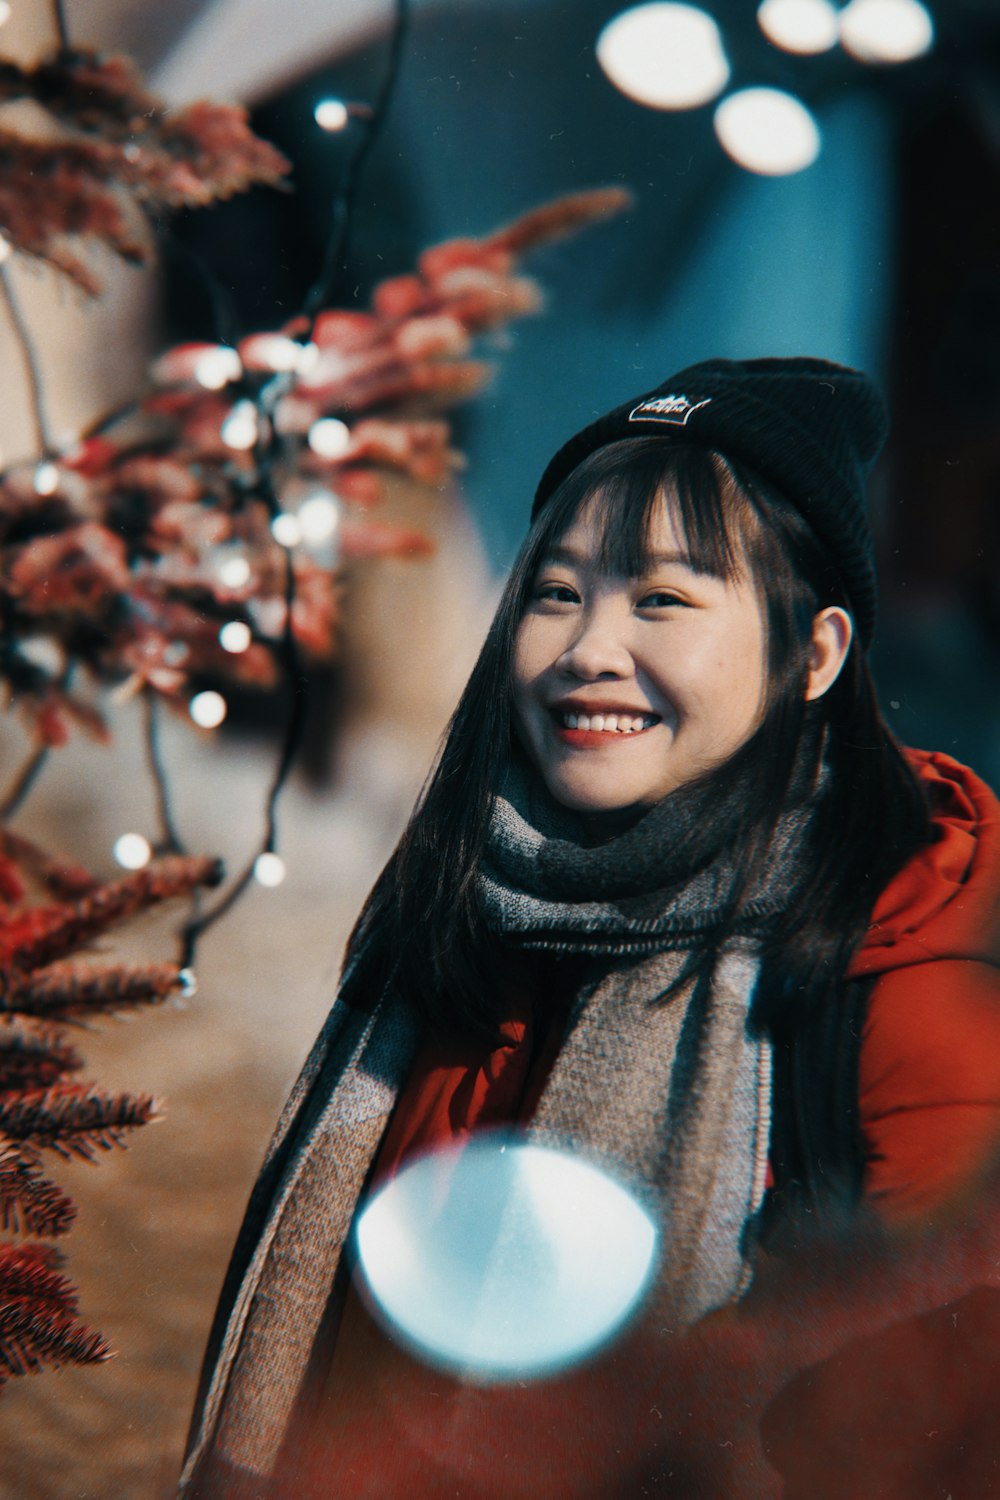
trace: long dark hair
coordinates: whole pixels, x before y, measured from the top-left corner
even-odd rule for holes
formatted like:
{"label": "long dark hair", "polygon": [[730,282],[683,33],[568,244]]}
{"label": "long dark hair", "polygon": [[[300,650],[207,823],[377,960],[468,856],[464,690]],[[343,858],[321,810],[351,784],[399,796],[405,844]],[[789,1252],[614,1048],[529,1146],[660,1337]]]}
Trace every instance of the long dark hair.
{"label": "long dark hair", "polygon": [[[813,616],[828,604],[851,606],[831,561],[800,513],[752,474],[701,448],[647,437],[616,442],[591,454],[569,475],[539,514],[509,575],[497,611],[418,807],[363,909],[349,944],[343,991],[349,1002],[366,1005],[391,981],[432,1027],[496,1037],[502,952],[479,912],[476,882],[496,791],[515,746],[510,694],[515,637],[539,566],[586,502],[594,504],[601,541],[600,563],[614,575],[637,576],[644,572],[650,517],[668,496],[693,565],[725,578],[746,566],[765,606],[767,695],[760,726],[728,762],[669,796],[682,799],[709,791],[722,819],[679,819],[686,847],[673,851],[685,868],[697,868],[721,848],[739,849],[737,880],[726,909],[734,922],[741,892],[752,884],[793,786],[813,783],[822,756],[825,780],[800,898],[770,942],[759,1003],[761,1024],[780,1024],[781,1015],[828,1000],[842,980],[880,891],[931,834],[923,793],[880,713],[866,657],[854,642],[839,678],[822,698],[805,702]],[[733,798],[732,789],[750,777],[753,796]]]}

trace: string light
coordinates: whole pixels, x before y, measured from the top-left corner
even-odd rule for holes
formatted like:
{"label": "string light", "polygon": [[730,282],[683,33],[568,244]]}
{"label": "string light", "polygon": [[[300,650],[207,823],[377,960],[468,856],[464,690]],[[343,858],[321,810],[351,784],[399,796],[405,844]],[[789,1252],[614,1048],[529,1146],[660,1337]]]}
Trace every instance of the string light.
{"label": "string light", "polygon": [[225,387],[229,382],[240,378],[243,372],[241,360],[236,350],[230,347],[221,346],[206,351],[197,359],[194,370],[194,376],[198,383],[208,390],[219,390]]}
{"label": "string light", "polygon": [[298,374],[307,374],[314,370],[319,362],[320,354],[319,348],[313,341],[301,346],[297,345],[298,353],[295,369]]}
{"label": "string light", "polygon": [[286,877],[287,869],[285,863],[280,856],[272,852],[266,852],[259,855],[254,864],[254,876],[258,883],[269,888],[274,888],[281,884]]}
{"label": "string light", "polygon": [[59,486],[59,471],[56,465],[49,461],[42,461],[35,469],[33,479],[34,492],[40,496],[51,496],[56,492]]}
{"label": "string light", "polygon": [[310,427],[308,435],[308,446],[319,456],[326,459],[337,459],[345,456],[350,446],[351,436],[349,426],[340,419],[327,417],[318,420]]}
{"label": "string light", "polygon": [[270,529],[274,538],[281,546],[289,549],[297,546],[302,540],[302,530],[298,517],[288,512],[281,512],[271,520]]}
{"label": "string light", "polygon": [[244,556],[231,556],[220,563],[217,570],[219,579],[226,587],[236,589],[242,588],[251,578],[251,569],[249,561]]}
{"label": "string light", "polygon": [[338,531],[340,523],[340,507],[335,497],[328,492],[320,490],[308,496],[301,504],[298,515],[302,539],[308,544],[316,546],[331,541]]}
{"label": "string light", "polygon": [[227,703],[221,694],[211,689],[197,693],[189,702],[189,713],[192,720],[201,728],[216,728],[223,722],[227,713]]}
{"label": "string light", "polygon": [[347,127],[350,116],[347,105],[342,100],[330,98],[320,101],[314,109],[314,118],[316,122],[325,132],[338,132]]}
{"label": "string light", "polygon": [[142,834],[132,832],[121,835],[116,841],[113,848],[114,858],[119,865],[128,870],[139,870],[148,865],[152,857],[152,849],[148,840]]}
{"label": "string light", "polygon": [[770,42],[789,52],[802,55],[823,53],[837,44],[839,31],[837,11],[829,0],[764,0],[757,12],[758,23]]}
{"label": "string light", "polygon": [[232,654],[241,654],[249,648],[252,642],[252,632],[249,626],[243,621],[230,621],[222,627],[219,633],[219,641],[224,650]]}
{"label": "string light", "polygon": [[728,81],[730,70],[717,24],[705,11],[691,5],[656,0],[628,9],[604,27],[598,39],[596,53],[603,71],[617,88],[638,102],[657,109],[682,109],[701,105],[716,97]]}
{"label": "string light", "polygon": [[254,447],[258,437],[258,421],[256,409],[252,401],[245,399],[236,403],[222,424],[220,434],[224,443],[233,450],[248,450]]}
{"label": "string light", "polygon": [[775,176],[791,174],[809,166],[818,156],[821,142],[819,129],[809,110],[794,96],[771,88],[756,87],[742,90],[728,96],[715,110],[714,123],[717,136],[725,150],[739,165],[758,174]]}
{"label": "string light", "polygon": [[878,64],[896,64],[909,61],[927,52],[934,42],[934,27],[930,12],[917,0],[851,0],[840,16],[840,38],[845,50],[860,61]]}
{"label": "string light", "polygon": [[294,372],[300,369],[304,348],[313,346],[303,346],[285,335],[279,334],[265,334],[257,337],[254,341],[254,351],[257,357],[271,369],[277,372]]}

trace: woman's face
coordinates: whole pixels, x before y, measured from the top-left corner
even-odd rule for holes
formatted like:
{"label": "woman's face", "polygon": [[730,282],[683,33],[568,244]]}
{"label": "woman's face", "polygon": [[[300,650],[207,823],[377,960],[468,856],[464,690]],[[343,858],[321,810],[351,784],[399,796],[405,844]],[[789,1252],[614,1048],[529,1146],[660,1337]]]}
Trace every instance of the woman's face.
{"label": "woman's face", "polygon": [[764,628],[759,600],[745,572],[730,580],[695,570],[666,504],[655,509],[649,532],[649,571],[637,578],[607,575],[598,564],[600,538],[592,503],[586,504],[539,568],[516,638],[514,665],[515,720],[524,746],[557,802],[584,813],[618,812],[652,804],[699,775],[724,763],[749,737],[762,718],[765,693]]}

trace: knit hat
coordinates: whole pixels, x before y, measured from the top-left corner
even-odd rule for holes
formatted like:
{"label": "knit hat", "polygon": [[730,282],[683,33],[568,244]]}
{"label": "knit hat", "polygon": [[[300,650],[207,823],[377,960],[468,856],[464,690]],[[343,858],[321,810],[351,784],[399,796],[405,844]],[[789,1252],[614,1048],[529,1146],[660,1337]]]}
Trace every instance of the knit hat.
{"label": "knit hat", "polygon": [[872,536],[866,508],[866,481],[887,433],[887,410],[877,387],[864,373],[817,358],[771,358],[744,361],[710,360],[687,367],[652,390],[629,401],[588,425],[559,449],[544,471],[533,502],[532,519],[574,468],[592,452],[622,438],[653,435],[710,448],[752,470],[800,511],[830,554],[845,587],[861,642],[868,646],[874,627],[877,593]]}

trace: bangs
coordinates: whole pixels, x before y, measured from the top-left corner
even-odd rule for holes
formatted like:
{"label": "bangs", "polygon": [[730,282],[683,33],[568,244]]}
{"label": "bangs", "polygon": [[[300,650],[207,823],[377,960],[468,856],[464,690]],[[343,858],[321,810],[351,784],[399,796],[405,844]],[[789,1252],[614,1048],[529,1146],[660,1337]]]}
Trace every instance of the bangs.
{"label": "bangs", "polygon": [[617,441],[588,456],[565,480],[544,508],[536,524],[531,551],[537,565],[571,525],[583,507],[588,504],[598,533],[597,560],[601,570],[616,576],[639,577],[651,570],[651,529],[660,504],[666,505],[691,568],[697,572],[732,580],[748,557],[756,513],[720,455],[692,445],[667,443],[661,438],[646,437]]}

